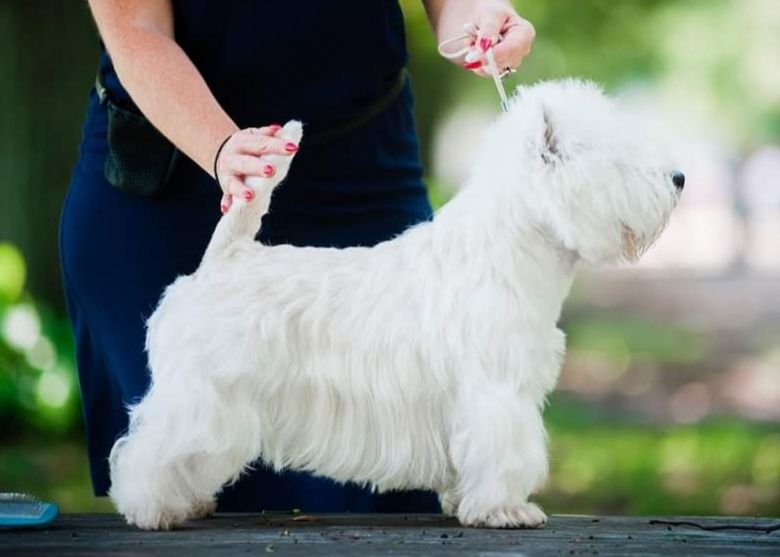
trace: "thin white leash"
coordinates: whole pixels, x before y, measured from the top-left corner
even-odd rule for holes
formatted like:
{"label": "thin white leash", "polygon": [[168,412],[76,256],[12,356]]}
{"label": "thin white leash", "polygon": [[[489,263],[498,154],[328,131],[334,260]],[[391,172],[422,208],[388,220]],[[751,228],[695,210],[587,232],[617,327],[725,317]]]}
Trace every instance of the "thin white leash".
{"label": "thin white leash", "polygon": [[[478,30],[477,26],[471,23],[464,24],[464,35],[448,39],[438,44],[438,53],[445,58],[450,59],[456,59],[467,55],[474,48],[471,43],[478,35]],[[507,113],[509,107],[509,103],[502,79],[517,70],[511,68],[507,68],[501,73],[497,66],[492,46],[485,53],[488,64],[488,68],[500,98],[502,110]],[[464,41],[466,45],[456,50],[450,51],[446,48],[450,46]],[[497,42],[501,42],[503,36],[499,34]]]}

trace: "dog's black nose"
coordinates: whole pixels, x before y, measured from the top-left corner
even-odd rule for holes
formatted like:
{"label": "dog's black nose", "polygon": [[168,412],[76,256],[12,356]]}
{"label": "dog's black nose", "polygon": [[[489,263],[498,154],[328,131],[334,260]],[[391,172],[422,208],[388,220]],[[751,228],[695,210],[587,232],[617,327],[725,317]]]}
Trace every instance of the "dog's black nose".
{"label": "dog's black nose", "polygon": [[676,171],[672,173],[672,179],[673,183],[678,190],[681,191],[683,190],[685,183],[685,176],[681,171]]}

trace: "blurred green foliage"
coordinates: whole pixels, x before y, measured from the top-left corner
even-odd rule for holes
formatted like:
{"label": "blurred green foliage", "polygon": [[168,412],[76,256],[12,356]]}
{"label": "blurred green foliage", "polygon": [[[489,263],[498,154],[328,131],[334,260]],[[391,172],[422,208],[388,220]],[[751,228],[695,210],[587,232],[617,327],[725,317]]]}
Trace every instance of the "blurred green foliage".
{"label": "blurred green foliage", "polygon": [[677,514],[681,515],[746,514],[780,515],[780,430],[774,425],[762,425],[734,419],[724,419],[685,426],[662,426],[635,423],[623,416],[619,421],[594,414],[593,410],[565,396],[554,396],[546,416],[551,443],[551,481],[540,498],[551,509],[569,513],[592,513],[594,508],[606,514]]}
{"label": "blurred green foliage", "polygon": [[79,410],[72,339],[68,322],[62,314],[54,312],[44,304],[35,302],[31,296],[23,291],[26,272],[24,259],[19,251],[10,244],[4,243],[0,245],[0,420],[4,425],[0,438],[0,442],[6,443],[15,438],[34,436],[38,438],[54,438],[74,433],[78,425]]}
{"label": "blurred green foliage", "polygon": [[0,303],[7,304],[12,303],[20,297],[24,287],[26,276],[26,267],[24,259],[22,255],[17,248],[7,243],[0,244]]}
{"label": "blurred green foliage", "polygon": [[705,335],[690,330],[683,326],[653,323],[636,315],[629,316],[621,314],[613,315],[608,318],[604,316],[585,316],[576,314],[567,318],[564,328],[566,332],[568,345],[577,350],[598,353],[603,357],[615,361],[623,361],[629,355],[655,362],[660,365],[669,364],[690,364],[701,360],[709,348],[709,342]]}
{"label": "blurred green foliage", "polygon": [[71,169],[75,159],[88,92],[94,80],[97,58],[97,37],[85,3],[68,0],[3,0],[0,4],[0,171],[0,240],[13,242],[25,255],[28,267],[28,287],[37,297],[61,311],[62,307],[57,239],[59,216]]}

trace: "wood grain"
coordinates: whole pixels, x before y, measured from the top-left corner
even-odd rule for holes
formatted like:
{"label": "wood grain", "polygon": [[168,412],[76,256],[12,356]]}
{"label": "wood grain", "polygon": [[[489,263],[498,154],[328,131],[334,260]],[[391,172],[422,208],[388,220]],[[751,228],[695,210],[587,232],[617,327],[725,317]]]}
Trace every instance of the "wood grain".
{"label": "wood grain", "polygon": [[435,515],[306,515],[305,521],[292,514],[226,514],[190,523],[172,532],[144,532],[126,526],[117,515],[63,515],[47,529],[0,531],[0,555],[26,556],[159,555],[207,556],[236,555],[312,555],[335,556],[400,555],[443,556],[455,555],[508,556],[598,555],[603,556],[743,555],[780,556],[780,530],[771,531],[780,521],[771,519],[715,517],[622,517],[552,516],[546,528],[538,530],[492,530],[463,528],[454,520]]}

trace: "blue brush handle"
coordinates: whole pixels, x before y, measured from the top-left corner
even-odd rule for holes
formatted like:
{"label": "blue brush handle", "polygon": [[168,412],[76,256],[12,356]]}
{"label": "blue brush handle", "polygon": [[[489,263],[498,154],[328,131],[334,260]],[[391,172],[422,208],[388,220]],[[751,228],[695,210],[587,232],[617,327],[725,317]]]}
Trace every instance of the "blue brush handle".
{"label": "blue brush handle", "polygon": [[[42,526],[50,523],[56,518],[59,513],[59,508],[55,503],[39,502],[41,509],[35,516],[26,515],[21,512],[19,514],[5,513],[0,513],[0,528],[13,528]],[[4,502],[2,506],[13,508],[14,502]]]}

